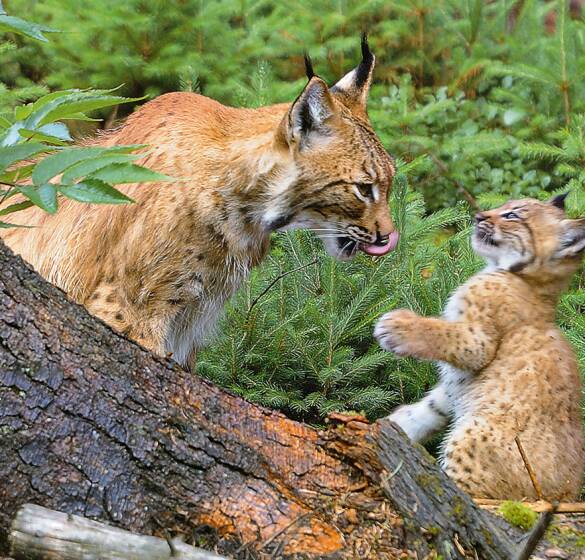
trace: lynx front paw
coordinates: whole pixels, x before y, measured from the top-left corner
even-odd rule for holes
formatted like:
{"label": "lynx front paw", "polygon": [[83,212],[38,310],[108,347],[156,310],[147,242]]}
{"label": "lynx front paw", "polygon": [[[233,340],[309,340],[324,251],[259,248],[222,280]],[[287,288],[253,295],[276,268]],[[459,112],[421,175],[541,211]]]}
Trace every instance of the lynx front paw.
{"label": "lynx front paw", "polygon": [[379,343],[384,349],[392,352],[399,356],[417,356],[422,349],[423,343],[420,339],[420,333],[417,333],[417,323],[420,318],[417,314],[409,310],[400,309],[384,314],[378,321],[375,327],[374,334]]}
{"label": "lynx front paw", "polygon": [[416,403],[412,405],[404,405],[399,407],[391,414],[387,418],[400,427],[412,442],[420,442],[425,440],[431,434],[436,430],[433,421],[425,414],[424,406],[421,407],[421,403]]}
{"label": "lynx front paw", "polygon": [[413,440],[413,436],[416,429],[412,407],[413,406],[404,405],[399,407],[387,417],[388,419],[399,426],[411,440]]}

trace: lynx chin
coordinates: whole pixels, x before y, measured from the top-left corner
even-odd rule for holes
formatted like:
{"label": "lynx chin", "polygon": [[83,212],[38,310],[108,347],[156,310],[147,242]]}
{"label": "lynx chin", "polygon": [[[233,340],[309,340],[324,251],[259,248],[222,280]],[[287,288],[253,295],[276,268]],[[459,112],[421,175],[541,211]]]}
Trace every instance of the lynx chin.
{"label": "lynx chin", "polygon": [[365,109],[375,62],[364,35],[361,63],[331,88],[313,72],[310,59],[306,59],[308,82],[293,104],[280,104],[252,110],[231,108],[195,93],[171,93],[158,97],[135,112],[123,126],[86,143],[90,145],[146,144],[151,148],[139,163],[176,179],[172,182],[124,185],[121,189],[137,203],[121,207],[85,205],[66,199],[54,217],[35,207],[20,214],[33,229],[2,230],[3,240],[48,279],[111,326],[161,355],[170,354],[183,365],[192,363],[195,351],[209,338],[225,304],[269,250],[271,232],[292,228],[308,228],[321,237],[329,253],[339,259],[351,259],[359,249],[370,255],[383,255],[395,248],[398,238],[389,213],[388,196],[395,170],[394,164],[372,129]]}
{"label": "lynx chin", "polygon": [[398,310],[385,314],[376,325],[375,335],[382,347],[400,356],[409,356],[438,362],[440,381],[420,402],[400,407],[389,416],[414,441],[423,441],[452,422],[441,450],[441,462],[448,474],[465,490],[475,497],[503,499],[536,498],[532,484],[514,440],[519,437],[546,498],[564,500],[577,498],[581,490],[585,465],[581,404],[582,384],[575,354],[555,324],[555,309],[559,298],[580,266],[585,246],[585,219],[567,219],[564,210],[565,195],[561,195],[546,203],[530,199],[511,201],[497,209],[477,214],[472,242],[474,250],[488,261],[487,268],[470,279],[450,297],[442,318],[425,318],[407,310]]}

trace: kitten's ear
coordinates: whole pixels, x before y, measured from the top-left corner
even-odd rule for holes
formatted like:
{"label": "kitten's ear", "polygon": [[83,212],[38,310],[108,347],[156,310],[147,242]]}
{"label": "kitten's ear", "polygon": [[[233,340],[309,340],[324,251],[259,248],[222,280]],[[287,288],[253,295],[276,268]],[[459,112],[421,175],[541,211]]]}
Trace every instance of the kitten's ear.
{"label": "kitten's ear", "polygon": [[319,135],[326,136],[331,132],[327,122],[335,114],[335,105],[326,83],[319,77],[312,74],[312,66],[310,66],[310,59],[305,58],[307,74],[312,76],[302,92],[292,105],[285,118],[287,123],[286,132],[288,144],[297,143],[301,146],[305,145],[311,138]]}
{"label": "kitten's ear", "polygon": [[352,112],[361,114],[365,116],[366,112],[367,98],[372,80],[375,63],[375,56],[370,50],[366,34],[364,33],[361,40],[361,45],[362,59],[359,65],[347,74],[331,88],[331,92],[339,97],[340,99]]}
{"label": "kitten's ear", "polygon": [[567,192],[562,194],[554,196],[553,198],[548,201],[548,205],[549,204],[558,208],[561,210],[565,211],[565,201],[567,197],[567,196],[571,193]]}
{"label": "kitten's ear", "polygon": [[582,253],[585,249],[585,218],[579,219],[563,220],[564,230],[561,236],[561,241],[556,253],[557,258],[567,258],[574,257]]}

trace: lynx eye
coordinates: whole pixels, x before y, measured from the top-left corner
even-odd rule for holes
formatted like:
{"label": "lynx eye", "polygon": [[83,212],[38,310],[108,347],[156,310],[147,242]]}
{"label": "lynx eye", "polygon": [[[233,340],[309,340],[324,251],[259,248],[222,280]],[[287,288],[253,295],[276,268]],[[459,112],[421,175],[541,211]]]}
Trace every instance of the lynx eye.
{"label": "lynx eye", "polygon": [[354,186],[356,190],[356,196],[361,200],[374,200],[373,185],[369,184],[361,183],[356,183]]}
{"label": "lynx eye", "polygon": [[520,219],[519,215],[517,213],[513,212],[508,212],[501,215],[504,219],[511,220],[516,219]]}

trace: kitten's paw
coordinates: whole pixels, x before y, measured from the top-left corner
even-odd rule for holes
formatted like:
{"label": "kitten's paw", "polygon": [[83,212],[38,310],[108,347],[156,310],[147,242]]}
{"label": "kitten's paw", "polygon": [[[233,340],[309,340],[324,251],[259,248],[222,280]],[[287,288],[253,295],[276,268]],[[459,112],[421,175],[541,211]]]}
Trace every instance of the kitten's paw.
{"label": "kitten's paw", "polygon": [[407,429],[409,425],[413,423],[413,416],[412,411],[408,405],[404,405],[399,407],[390,414],[387,418],[391,421],[396,424],[404,431],[408,433]]}
{"label": "kitten's paw", "polygon": [[401,309],[387,313],[380,318],[377,323],[374,330],[374,335],[383,349],[393,352],[399,356],[405,356],[416,355],[420,345],[420,337],[417,333],[417,322],[420,318],[417,314],[409,310]]}
{"label": "kitten's paw", "polygon": [[404,405],[399,407],[387,417],[391,421],[400,427],[412,442],[417,442],[422,438],[423,434],[419,425],[415,409],[413,405]]}

